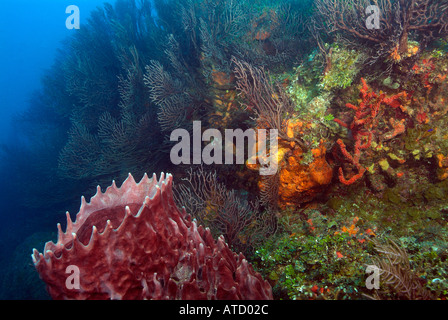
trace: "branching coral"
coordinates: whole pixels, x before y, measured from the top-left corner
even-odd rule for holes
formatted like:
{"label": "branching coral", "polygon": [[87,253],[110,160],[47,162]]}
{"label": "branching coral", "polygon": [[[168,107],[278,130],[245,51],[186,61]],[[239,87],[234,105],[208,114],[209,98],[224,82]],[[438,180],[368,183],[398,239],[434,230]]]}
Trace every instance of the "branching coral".
{"label": "branching coral", "polygon": [[[262,210],[262,200],[247,201],[240,193],[235,190],[228,190],[224,184],[220,181],[216,172],[205,171],[201,168],[193,173],[192,169],[189,172],[189,177],[184,179],[183,184],[179,184],[175,189],[175,195],[178,203],[192,210],[192,216],[203,222],[203,226],[208,226],[215,235],[223,235],[231,247],[237,248],[243,252],[247,252],[253,250],[256,246],[265,241],[267,237],[275,233],[277,229],[277,219],[274,207]],[[263,199],[263,191],[259,198]]]}
{"label": "branching coral", "polygon": [[96,131],[88,129],[83,116],[72,116],[72,127],[69,133],[69,140],[60,153],[58,166],[60,176],[67,178],[79,180],[84,179],[98,179],[102,177],[111,176],[118,178],[126,175],[129,170],[142,175],[148,166],[156,166],[160,159],[157,155],[163,154],[149,151],[160,149],[162,144],[158,132],[153,129],[156,125],[152,109],[148,108],[147,102],[148,96],[143,80],[143,72],[139,65],[138,54],[133,50],[134,54],[124,76],[119,76],[119,85],[120,101],[118,105],[120,115],[117,117],[112,115],[113,110],[104,112],[98,117]]}
{"label": "branching coral", "polygon": [[372,13],[366,9],[373,3],[366,0],[359,1],[351,0],[347,1],[337,0],[317,0],[315,4],[316,12],[329,33],[336,32],[348,40],[362,45],[363,43],[372,48],[376,58],[390,56],[394,61],[399,61],[408,50],[408,38],[412,32],[421,38],[428,41],[448,33],[448,1],[444,0],[379,0],[372,2],[379,8],[379,28],[368,27],[366,23]]}
{"label": "branching coral", "polygon": [[[387,244],[381,244],[377,241],[373,241],[375,245],[375,249],[382,255],[375,260],[374,265],[378,268],[379,272],[381,287],[381,292],[385,293],[386,289],[390,289],[392,293],[396,294],[398,299],[417,300],[428,300],[433,298],[431,292],[426,288],[424,279],[419,278],[415,272],[411,268],[409,258],[405,250],[401,248],[398,244],[392,241]],[[379,292],[375,292],[374,298],[381,299]]]}
{"label": "branching coral", "polygon": [[183,122],[185,120],[187,107],[191,102],[189,95],[185,92],[181,82],[170,75],[158,61],[151,61],[150,65],[146,66],[146,73],[144,77],[145,83],[151,92],[150,96],[152,101],[159,106],[158,117],[160,127],[163,131],[172,130],[179,127]]}
{"label": "branching coral", "polygon": [[[245,200],[234,190],[228,190],[224,184],[218,181],[217,172],[205,171],[202,167],[197,170],[190,169],[188,173],[188,177],[184,178],[182,183],[178,184],[175,189],[175,198],[179,206],[184,206],[191,214],[196,219],[203,225],[209,227],[216,236],[223,235],[230,246],[252,246],[252,239],[260,238],[260,232],[263,236],[267,236],[261,231],[270,229],[272,222],[262,214],[264,218],[257,222],[260,206],[258,201],[252,202]],[[251,225],[252,235],[245,234],[250,224]],[[258,229],[258,233],[253,231]]]}
{"label": "branching coral", "polygon": [[151,15],[151,4],[147,1],[142,1],[140,7],[135,1],[120,0],[114,5],[105,5],[104,9],[97,9],[83,30],[73,38],[70,44],[70,51],[59,63],[65,82],[65,95],[72,98],[67,101],[58,96],[55,102],[60,113],[71,121],[71,126],[65,146],[59,150],[58,173],[61,178],[71,180],[86,180],[88,185],[94,185],[113,178],[123,177],[130,171],[140,175],[146,170],[157,166],[163,152],[157,152],[164,147],[163,136],[158,132],[156,109],[151,104],[150,95],[144,81],[145,64],[158,54],[154,41],[159,41],[165,33],[154,23],[154,19]]}
{"label": "branching coral", "polygon": [[361,101],[358,107],[347,102],[346,107],[355,111],[354,118],[350,124],[344,122],[339,119],[334,119],[334,121],[351,131],[353,138],[355,142],[353,155],[349,153],[344,142],[339,138],[337,142],[343,155],[356,169],[357,173],[348,179],[344,175],[342,167],[339,168],[339,181],[346,185],[350,185],[362,178],[366,170],[360,162],[361,152],[370,147],[376,128],[382,116],[383,112],[382,106],[386,105],[395,108],[400,105],[399,98],[407,95],[405,91],[387,98],[383,92],[379,95],[372,91],[364,79],[361,79],[362,85],[360,92]]}
{"label": "branching coral", "polygon": [[301,146],[303,150],[307,149],[302,141],[298,138],[288,136],[287,131],[287,122],[294,112],[294,105],[291,99],[286,93],[285,89],[278,84],[273,85],[266,71],[262,68],[253,67],[249,63],[240,61],[234,58],[232,60],[235,66],[235,74],[237,81],[236,88],[240,95],[247,101],[246,108],[254,111],[256,115],[260,127],[265,128],[278,130],[279,137],[287,141],[295,141]]}
{"label": "branching coral", "polygon": [[260,200],[261,204],[274,210],[278,208],[279,195],[279,191],[280,177],[279,173],[273,175],[261,176],[259,184],[260,192]]}
{"label": "branching coral", "polygon": [[190,50],[195,51],[201,68],[201,72],[206,81],[210,81],[211,73],[215,71],[228,73],[232,71],[231,57],[234,56],[251,64],[258,67],[280,68],[284,69],[294,63],[298,54],[310,47],[301,45],[309,39],[306,37],[305,22],[302,16],[303,11],[309,4],[302,1],[291,1],[287,4],[282,2],[264,3],[265,8],[261,11],[258,6],[249,1],[222,0],[214,0],[199,4],[194,1],[179,2],[177,6],[181,7],[181,16],[170,20],[175,21],[181,21],[177,32],[171,32],[175,34],[184,33],[189,42],[188,46]]}
{"label": "branching coral", "polygon": [[98,137],[91,134],[83,124],[75,123],[69,131],[69,140],[61,152],[59,159],[59,174],[63,176],[82,179],[83,178],[104,174],[103,170],[106,170],[107,166],[105,163],[100,163],[101,159],[100,156],[101,152],[100,143]]}

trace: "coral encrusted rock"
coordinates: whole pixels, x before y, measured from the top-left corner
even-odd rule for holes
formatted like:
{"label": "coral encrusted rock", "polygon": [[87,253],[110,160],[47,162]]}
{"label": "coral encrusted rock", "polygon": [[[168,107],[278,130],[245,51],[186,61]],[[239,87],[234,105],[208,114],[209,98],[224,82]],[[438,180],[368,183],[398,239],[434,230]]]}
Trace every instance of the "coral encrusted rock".
{"label": "coral encrusted rock", "polygon": [[137,184],[131,174],[119,189],[114,182],[103,194],[99,186],[96,194],[88,204],[82,197],[80,210],[74,223],[67,212],[67,229],[64,233],[58,223],[58,243],[46,242],[43,253],[33,250],[32,259],[52,298],[57,299],[272,299],[272,287],[257,274],[242,254],[238,255],[230,250],[223,237],[214,240],[209,230],[198,225],[185,212],[178,209],[173,199],[171,174],[166,176],[162,173],[159,182],[154,174],[150,180],[146,174]]}

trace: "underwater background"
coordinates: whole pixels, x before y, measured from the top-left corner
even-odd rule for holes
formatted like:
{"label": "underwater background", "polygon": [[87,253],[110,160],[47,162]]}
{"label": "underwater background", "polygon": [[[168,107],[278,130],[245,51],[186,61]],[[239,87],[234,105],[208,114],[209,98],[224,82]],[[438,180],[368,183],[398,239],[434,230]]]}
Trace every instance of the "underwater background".
{"label": "underwater background", "polygon": [[[93,197],[99,184],[103,190],[115,180],[119,186],[131,172],[137,182],[146,173],[172,172],[176,204],[211,231],[215,239],[222,234],[232,251],[241,253],[272,287],[274,299],[446,299],[448,295],[448,126],[448,0],[427,0],[417,1],[387,0],[375,2],[379,6],[366,10],[372,3],[362,0],[294,0],[288,1],[178,0],[56,1],[17,1],[0,2],[0,59],[3,71],[0,77],[0,175],[2,179],[0,221],[0,299],[51,299],[30,258],[33,247],[41,251],[47,241],[57,239],[56,223],[64,224],[66,210],[74,218],[79,209],[81,196]],[[262,155],[255,153],[257,164],[173,164],[169,154],[175,144],[169,136],[177,128],[193,134],[193,121],[201,121],[202,129],[259,129],[278,130],[278,171],[271,176],[260,175]],[[382,274],[381,288],[368,289],[366,266],[377,266]],[[76,5],[80,11],[79,29],[67,29],[68,5]],[[222,143],[217,137],[209,145]]]}

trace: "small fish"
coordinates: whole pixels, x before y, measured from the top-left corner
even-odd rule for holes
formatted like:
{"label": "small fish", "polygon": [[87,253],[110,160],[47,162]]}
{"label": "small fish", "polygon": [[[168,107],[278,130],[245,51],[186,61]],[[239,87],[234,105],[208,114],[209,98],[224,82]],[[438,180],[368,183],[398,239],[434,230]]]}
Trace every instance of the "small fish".
{"label": "small fish", "polygon": [[418,137],[415,141],[417,142],[431,136],[437,131],[435,131],[436,127],[435,129],[430,129],[426,131],[428,132],[424,132],[421,137]]}

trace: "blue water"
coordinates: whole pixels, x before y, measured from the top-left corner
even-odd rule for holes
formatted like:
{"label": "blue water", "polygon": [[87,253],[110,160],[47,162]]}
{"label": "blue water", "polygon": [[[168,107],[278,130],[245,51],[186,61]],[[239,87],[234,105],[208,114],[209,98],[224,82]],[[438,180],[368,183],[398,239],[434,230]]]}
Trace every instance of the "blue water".
{"label": "blue water", "polygon": [[[18,150],[29,142],[17,127],[17,117],[30,106],[33,100],[33,94],[42,88],[41,80],[46,70],[52,66],[58,50],[64,40],[74,35],[78,30],[74,29],[70,30],[66,28],[66,19],[70,15],[66,13],[66,7],[72,4],[72,1],[58,0],[41,0],[37,1],[23,0],[6,0],[0,2],[0,144],[17,150],[11,153],[11,157],[19,161],[20,155]],[[48,298],[39,281],[33,274],[29,272],[31,267],[30,248],[38,244],[25,245],[27,237],[38,230],[30,225],[30,217],[35,217],[43,213],[36,210],[25,209],[21,204],[21,192],[14,182],[18,176],[28,174],[22,171],[17,171],[1,162],[0,167],[1,182],[0,189],[0,231],[2,235],[0,239],[0,299],[33,299]],[[92,10],[103,4],[104,0],[76,0],[76,4],[80,10],[80,28],[86,22]],[[30,167],[38,159],[28,159]],[[29,176],[28,182],[33,184],[33,178]]]}
{"label": "blue water", "polygon": [[[72,1],[56,0],[44,0],[38,1],[20,0],[8,1],[0,1],[0,61],[1,72],[0,77],[0,143],[17,139],[17,132],[12,131],[11,117],[26,108],[32,92],[41,88],[41,79],[43,72],[51,66],[54,60],[57,49],[61,45],[61,41],[74,34],[77,30],[67,30],[65,23],[68,16],[65,12],[67,6],[71,5]],[[75,2],[80,10],[81,25],[87,21],[91,11],[106,2],[102,0],[80,0]]]}

